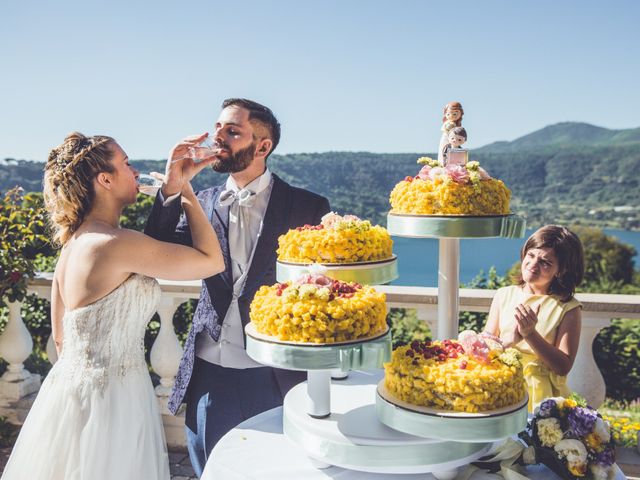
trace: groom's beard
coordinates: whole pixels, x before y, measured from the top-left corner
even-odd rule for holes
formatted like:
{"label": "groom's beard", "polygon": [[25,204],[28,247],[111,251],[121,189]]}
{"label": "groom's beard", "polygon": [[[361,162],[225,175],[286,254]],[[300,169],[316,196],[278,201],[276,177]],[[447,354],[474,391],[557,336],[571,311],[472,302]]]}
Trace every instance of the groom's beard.
{"label": "groom's beard", "polygon": [[256,149],[256,143],[254,140],[249,146],[234,153],[230,153],[227,158],[222,158],[216,157],[212,164],[212,168],[219,173],[236,173],[244,170],[252,163]]}

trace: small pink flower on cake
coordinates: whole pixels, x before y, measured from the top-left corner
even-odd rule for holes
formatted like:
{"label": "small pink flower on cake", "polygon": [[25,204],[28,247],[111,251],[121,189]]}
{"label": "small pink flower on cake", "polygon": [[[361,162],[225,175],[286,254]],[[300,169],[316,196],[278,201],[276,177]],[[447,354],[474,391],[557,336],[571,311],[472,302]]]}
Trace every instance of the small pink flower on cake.
{"label": "small pink flower on cake", "polygon": [[304,274],[299,277],[295,282],[296,285],[300,285],[307,284],[315,285],[323,287],[329,287],[332,283],[332,279],[324,275],[318,274]]}
{"label": "small pink flower on cake", "polygon": [[332,301],[335,297],[346,298],[351,298],[358,290],[362,289],[362,285],[355,282],[344,282],[332,279],[326,276],[317,274],[307,274],[300,276],[294,283],[285,282],[276,284],[276,296],[282,296],[289,301],[293,301],[315,297],[325,301]]}
{"label": "small pink flower on cake", "polygon": [[418,163],[424,165],[417,175],[410,180],[408,176],[407,181],[418,179],[425,181],[432,181],[438,183],[448,179],[460,185],[470,184],[476,184],[481,181],[491,179],[491,176],[483,168],[479,166],[479,162],[475,161],[468,162],[466,165],[449,164],[445,167],[440,166],[437,162],[427,157],[418,158]]}
{"label": "small pink flower on cake", "polygon": [[433,181],[435,181],[439,179],[442,180],[447,176],[447,171],[442,167],[434,167],[430,169],[429,174],[429,179]]}
{"label": "small pink flower on cake", "polygon": [[432,168],[431,166],[427,165],[426,165],[422,167],[417,176],[419,178],[423,180],[429,180],[430,178],[430,172]]}
{"label": "small pink flower on cake", "polygon": [[465,167],[460,165],[449,164],[445,168],[446,172],[451,180],[457,183],[461,184],[465,184],[469,182],[470,178],[469,173]]}

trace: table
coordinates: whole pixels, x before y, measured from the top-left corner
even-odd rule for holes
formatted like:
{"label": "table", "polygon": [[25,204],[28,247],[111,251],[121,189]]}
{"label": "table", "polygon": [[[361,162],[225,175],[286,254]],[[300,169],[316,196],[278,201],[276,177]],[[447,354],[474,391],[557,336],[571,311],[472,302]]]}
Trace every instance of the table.
{"label": "table", "polygon": [[[376,474],[346,470],[336,467],[321,469],[315,468],[303,450],[286,439],[282,431],[282,407],[277,407],[247,420],[226,434],[215,447],[203,473],[202,480],[325,480],[329,479],[348,480],[435,480],[431,474],[409,474],[405,475],[385,474]],[[551,480],[559,477],[544,467],[535,466],[527,468],[527,476],[532,480]],[[477,471],[469,480],[478,480],[501,479],[502,477]],[[619,470],[615,479],[624,480],[624,474]]]}

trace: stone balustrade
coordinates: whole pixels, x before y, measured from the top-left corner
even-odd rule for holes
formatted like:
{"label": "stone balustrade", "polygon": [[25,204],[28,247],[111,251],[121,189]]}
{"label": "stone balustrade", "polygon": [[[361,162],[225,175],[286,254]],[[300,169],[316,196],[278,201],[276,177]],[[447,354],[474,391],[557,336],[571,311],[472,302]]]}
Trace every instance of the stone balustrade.
{"label": "stone balustrade", "polygon": [[[605,399],[605,384],[594,360],[592,349],[593,341],[598,332],[609,325],[614,318],[631,318],[640,319],[640,295],[580,294],[576,296],[583,305],[583,322],[579,349],[575,363],[568,380],[571,388],[581,394],[594,406],[599,406]],[[200,282],[161,281],[162,298],[158,311],[161,323],[160,330],[150,353],[151,366],[161,379],[155,390],[163,416],[169,445],[182,445],[184,441],[182,429],[183,419],[170,416],[166,404],[176,375],[182,350],[174,330],[172,320],[178,307],[190,299],[198,298],[200,291]],[[0,380],[0,414],[8,416],[12,421],[20,423],[28,411],[30,403],[23,400],[38,391],[40,383],[40,377],[25,370],[23,363],[31,353],[33,346],[31,337],[20,316],[20,303],[10,304],[8,324],[0,336],[0,356],[10,364]],[[405,286],[380,286],[376,289],[385,292],[389,308],[409,308],[417,310],[418,318],[429,323],[432,333],[437,336],[437,288]],[[460,289],[460,311],[488,312],[495,290]],[[51,292],[51,274],[43,274],[31,282],[29,291],[49,300]],[[50,339],[47,350],[53,364],[56,359],[55,349]]]}

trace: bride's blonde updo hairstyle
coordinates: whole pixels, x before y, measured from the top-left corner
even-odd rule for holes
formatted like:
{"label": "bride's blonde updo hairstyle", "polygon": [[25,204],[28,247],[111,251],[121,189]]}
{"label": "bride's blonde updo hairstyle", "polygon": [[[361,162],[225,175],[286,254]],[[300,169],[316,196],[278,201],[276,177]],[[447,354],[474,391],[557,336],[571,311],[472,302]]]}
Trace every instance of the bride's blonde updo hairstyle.
{"label": "bride's blonde updo hairstyle", "polygon": [[94,136],[88,137],[78,132],[73,132],[67,136],[62,144],[52,149],[48,157],[44,175],[44,199],[53,233],[53,240],[60,245],[64,245],[83,222],[85,217],[92,207],[95,196],[93,181],[100,172],[112,173],[114,169],[111,162],[113,153],[109,146],[113,138],[106,136]]}

